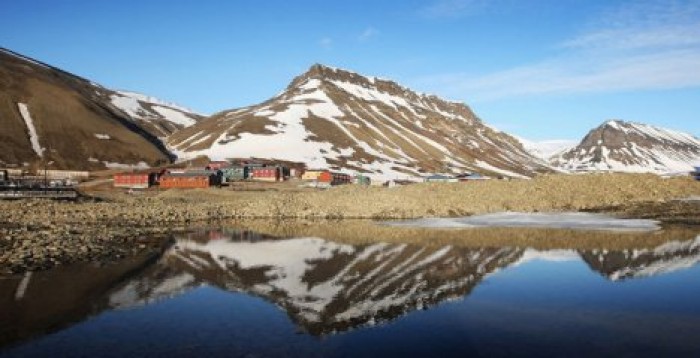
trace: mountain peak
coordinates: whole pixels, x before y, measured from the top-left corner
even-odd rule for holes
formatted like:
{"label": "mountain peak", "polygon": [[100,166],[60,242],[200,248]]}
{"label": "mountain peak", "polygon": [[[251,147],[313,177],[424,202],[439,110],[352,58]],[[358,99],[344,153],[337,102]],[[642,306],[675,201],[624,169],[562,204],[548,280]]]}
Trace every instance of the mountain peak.
{"label": "mountain peak", "polygon": [[353,83],[365,87],[369,87],[375,85],[376,78],[364,76],[352,71],[325,65],[319,63],[315,63],[304,73],[293,80],[288,87],[289,89],[304,85],[308,80],[316,79],[324,82],[328,81],[345,82]]}
{"label": "mountain peak", "polygon": [[315,63],[305,72],[303,76],[308,77],[314,78],[319,77],[324,77],[329,75],[330,73],[335,72],[336,69],[332,67],[319,63]]}
{"label": "mountain peak", "polygon": [[497,176],[523,177],[550,170],[546,164],[528,152],[511,136],[488,127],[465,104],[446,101],[439,98],[418,93],[389,80],[366,76],[351,71],[314,63],[305,73],[296,77],[283,92],[263,103],[243,108],[225,111],[169,137],[169,144],[182,157],[206,155],[214,159],[241,157],[271,158],[294,162],[305,163],[307,167],[341,169],[360,172],[382,180],[423,176],[424,173],[446,173],[477,172]]}
{"label": "mountain peak", "polygon": [[552,164],[569,170],[592,171],[599,170],[625,172],[648,172],[660,174],[675,172],[683,172],[692,170],[692,165],[700,160],[700,140],[687,133],[635,122],[630,122],[617,119],[606,121],[598,127],[590,131],[579,145],[552,159]]}
{"label": "mountain peak", "polygon": [[627,122],[623,120],[619,119],[611,119],[606,121],[600,126],[613,126],[613,127],[620,124],[627,124]]}

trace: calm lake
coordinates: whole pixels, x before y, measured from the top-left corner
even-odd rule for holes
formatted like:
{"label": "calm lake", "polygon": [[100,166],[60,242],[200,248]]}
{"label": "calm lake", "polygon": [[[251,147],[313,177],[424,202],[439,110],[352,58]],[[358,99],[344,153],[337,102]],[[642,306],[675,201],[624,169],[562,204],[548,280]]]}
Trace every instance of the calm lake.
{"label": "calm lake", "polygon": [[[0,356],[16,357],[45,356],[125,357],[134,356],[296,356],[311,357],[432,356],[700,356],[700,232],[684,231],[659,238],[660,233],[626,233],[625,243],[598,248],[574,243],[568,246],[565,231],[551,248],[535,248],[519,244],[494,246],[344,241],[314,236],[272,235],[232,228],[201,229],[175,237],[172,246],[159,257],[134,257],[111,265],[83,264],[0,279]],[[523,229],[511,229],[514,236]]]}

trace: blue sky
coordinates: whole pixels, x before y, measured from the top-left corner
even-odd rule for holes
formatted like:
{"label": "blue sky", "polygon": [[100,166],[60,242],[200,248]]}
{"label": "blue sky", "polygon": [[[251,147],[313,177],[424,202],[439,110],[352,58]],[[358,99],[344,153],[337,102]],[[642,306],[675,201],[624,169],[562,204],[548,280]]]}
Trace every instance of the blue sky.
{"label": "blue sky", "polygon": [[558,138],[579,139],[591,128],[610,118],[638,121],[700,134],[700,1],[543,0],[539,1],[500,0],[270,1],[186,1],[182,0],[134,1],[37,0],[5,2],[1,9],[6,15],[0,23],[0,45],[59,67],[112,88],[137,91],[208,113],[258,103],[278,93],[295,77],[316,62],[395,80],[411,88],[469,104],[482,119],[499,129],[534,140]]}

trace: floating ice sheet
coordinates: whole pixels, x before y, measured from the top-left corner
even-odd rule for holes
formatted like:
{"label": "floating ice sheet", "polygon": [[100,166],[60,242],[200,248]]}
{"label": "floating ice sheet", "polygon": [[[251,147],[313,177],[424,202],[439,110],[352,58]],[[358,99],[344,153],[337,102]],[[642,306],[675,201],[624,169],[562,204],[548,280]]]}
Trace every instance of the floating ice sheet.
{"label": "floating ice sheet", "polygon": [[654,220],[640,219],[622,219],[603,214],[581,213],[531,213],[506,212],[455,218],[427,218],[411,220],[392,221],[384,222],[384,225],[399,227],[434,228],[473,228],[496,227],[521,227],[567,229],[590,230],[635,231],[653,231],[659,229],[659,222]]}

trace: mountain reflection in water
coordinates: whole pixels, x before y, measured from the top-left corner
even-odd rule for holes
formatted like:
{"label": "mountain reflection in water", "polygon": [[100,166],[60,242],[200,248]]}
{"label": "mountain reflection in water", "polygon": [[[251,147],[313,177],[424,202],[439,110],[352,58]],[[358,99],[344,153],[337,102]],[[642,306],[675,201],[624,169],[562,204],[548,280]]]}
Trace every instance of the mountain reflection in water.
{"label": "mountain reflection in water", "polygon": [[344,330],[367,323],[374,323],[391,319],[413,310],[467,294],[487,275],[516,261],[522,255],[522,248],[491,248],[473,249],[448,246],[436,247],[381,243],[359,246],[336,243],[317,238],[265,239],[254,233],[233,233],[237,240],[220,239],[208,240],[212,232],[181,237],[154,268],[114,292],[109,300],[113,307],[128,307],[175,294],[203,284],[213,285],[231,291],[242,291],[263,297],[284,308],[296,323],[313,335]]}
{"label": "mountain reflection in water", "polygon": [[226,291],[246,293],[260,297],[282,308],[300,329],[312,335],[324,335],[388,321],[442,302],[468,296],[486,277],[506,268],[521,265],[532,260],[565,261],[583,261],[592,270],[608,278],[611,282],[652,276],[688,268],[700,262],[700,236],[684,241],[669,241],[652,248],[620,250],[538,250],[514,247],[485,247],[429,246],[393,243],[345,244],[314,237],[279,238],[242,230],[200,230],[177,236],[175,242],[157,261],[150,258],[133,258],[116,265],[101,266],[84,265],[0,280],[0,348],[49,332],[57,331],[101,312],[142,306],[176,297],[203,286],[214,286]]}

